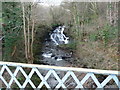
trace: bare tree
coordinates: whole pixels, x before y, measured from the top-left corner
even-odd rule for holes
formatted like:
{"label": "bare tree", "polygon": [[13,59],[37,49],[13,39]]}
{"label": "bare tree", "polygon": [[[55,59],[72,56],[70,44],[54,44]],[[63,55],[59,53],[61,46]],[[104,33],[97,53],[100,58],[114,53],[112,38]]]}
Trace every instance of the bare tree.
{"label": "bare tree", "polygon": [[34,3],[21,3],[22,5],[23,19],[23,23],[24,35],[25,49],[25,55],[28,63],[33,63],[34,58],[33,57],[33,47],[34,37],[35,23],[33,9],[33,7],[34,9],[36,4]]}

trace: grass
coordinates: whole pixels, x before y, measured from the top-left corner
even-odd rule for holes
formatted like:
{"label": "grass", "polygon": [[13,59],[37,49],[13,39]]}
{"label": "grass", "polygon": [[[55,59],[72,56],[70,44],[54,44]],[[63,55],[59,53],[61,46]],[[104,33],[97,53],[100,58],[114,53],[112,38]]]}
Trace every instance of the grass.
{"label": "grass", "polygon": [[76,45],[78,44],[74,41],[70,42],[69,44],[65,44],[58,46],[61,48],[71,50],[76,50]]}
{"label": "grass", "polygon": [[2,23],[2,18],[0,18],[0,23]]}

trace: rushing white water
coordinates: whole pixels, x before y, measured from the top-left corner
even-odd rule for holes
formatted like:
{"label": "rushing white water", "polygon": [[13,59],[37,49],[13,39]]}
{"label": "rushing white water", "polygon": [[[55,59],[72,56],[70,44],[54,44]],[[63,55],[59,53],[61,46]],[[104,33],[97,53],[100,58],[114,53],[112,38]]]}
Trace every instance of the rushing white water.
{"label": "rushing white water", "polygon": [[69,37],[66,37],[65,33],[64,35],[65,26],[60,26],[56,28],[52,33],[51,35],[50,33],[50,37],[51,41],[50,42],[46,41],[46,45],[49,47],[46,47],[46,49],[42,55],[44,58],[49,59],[60,61],[64,59],[62,58],[67,56],[63,56],[66,54],[62,52],[63,51],[58,50],[56,46],[59,45],[64,44],[68,44],[69,42]]}
{"label": "rushing white water", "polygon": [[69,40],[68,41],[69,37],[66,37],[64,33],[65,27],[66,26],[60,26],[54,30],[50,37],[53,42],[57,45],[64,44],[68,44]]}
{"label": "rushing white water", "polygon": [[51,58],[52,54],[53,53],[43,53],[42,56],[46,58]]}

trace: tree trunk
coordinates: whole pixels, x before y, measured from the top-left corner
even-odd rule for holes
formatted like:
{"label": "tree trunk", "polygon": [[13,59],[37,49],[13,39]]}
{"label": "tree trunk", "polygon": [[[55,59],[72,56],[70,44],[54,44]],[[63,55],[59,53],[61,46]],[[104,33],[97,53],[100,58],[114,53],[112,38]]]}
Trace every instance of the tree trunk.
{"label": "tree trunk", "polygon": [[[30,3],[28,6],[26,6],[27,7],[29,8],[25,11],[25,5],[24,4],[23,2],[22,4],[23,18],[23,23],[24,35],[25,49],[25,54],[27,61],[27,63],[33,63],[34,58],[33,57],[33,49],[34,35],[34,25],[35,21],[34,21],[32,13],[33,12],[32,8],[33,10],[33,4]],[[27,20],[27,25],[26,22],[25,17]],[[26,12],[28,13],[25,13]]]}
{"label": "tree trunk", "polygon": [[28,24],[27,30],[28,28],[27,35],[27,40],[28,52],[27,50],[28,54],[28,57],[30,57],[30,27],[29,29],[30,25],[29,20],[30,22],[29,18],[30,17],[27,18]]}
{"label": "tree trunk", "polygon": [[34,19],[33,18],[32,30],[32,35],[31,48],[31,59],[33,59],[33,48],[34,36],[34,29],[35,25],[34,27],[35,23]]}
{"label": "tree trunk", "polygon": [[25,48],[25,55],[27,60],[28,58],[28,53],[27,50],[28,52],[27,43],[27,38],[26,29],[25,16],[25,12],[24,3],[22,3],[22,7],[23,17],[23,23],[24,35]]}

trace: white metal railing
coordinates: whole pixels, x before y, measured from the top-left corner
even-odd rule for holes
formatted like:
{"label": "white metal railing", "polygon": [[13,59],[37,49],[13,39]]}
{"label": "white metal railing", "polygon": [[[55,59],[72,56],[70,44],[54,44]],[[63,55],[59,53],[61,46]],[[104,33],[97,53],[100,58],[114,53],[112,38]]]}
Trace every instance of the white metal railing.
{"label": "white metal railing", "polygon": [[[52,88],[50,84],[54,84],[52,83],[47,83],[51,81],[48,81],[52,74],[53,76],[57,82],[55,86],[55,88],[67,88],[67,86],[65,84],[66,80],[71,76],[76,84],[75,88],[84,88],[84,85],[87,80],[91,77],[91,78],[94,82],[96,84],[97,88],[103,88],[107,85],[109,81],[113,79],[113,80],[118,88],[120,88],[120,82],[118,77],[120,76],[120,71],[101,70],[95,69],[88,69],[80,68],[66,67],[52,66],[44,65],[28,64],[18,63],[8,62],[4,62],[0,61],[0,82],[2,87],[0,87],[1,88],[5,87],[6,88],[12,88],[13,83],[16,83],[17,87],[20,88],[26,88],[28,83],[33,88],[42,88],[44,85],[47,88]],[[36,73],[36,74],[41,81],[40,82],[37,86],[34,83],[31,79],[32,78],[34,73]],[[21,72],[25,78],[25,79],[22,85],[18,79],[18,73]],[[100,83],[96,76],[97,75],[106,75],[106,78]],[[4,76],[6,72],[10,75],[11,78],[7,80],[6,80],[5,76]],[[85,74],[81,80],[77,77],[80,73],[84,73]],[[62,79],[60,75],[58,75],[58,70],[59,72],[59,73],[64,71],[65,73],[64,72]],[[29,68],[31,70],[28,74],[26,73],[25,68]],[[15,70],[12,70],[11,67],[15,68]],[[45,71],[47,71],[46,75],[45,72]],[[44,73],[45,75],[42,74]]]}

